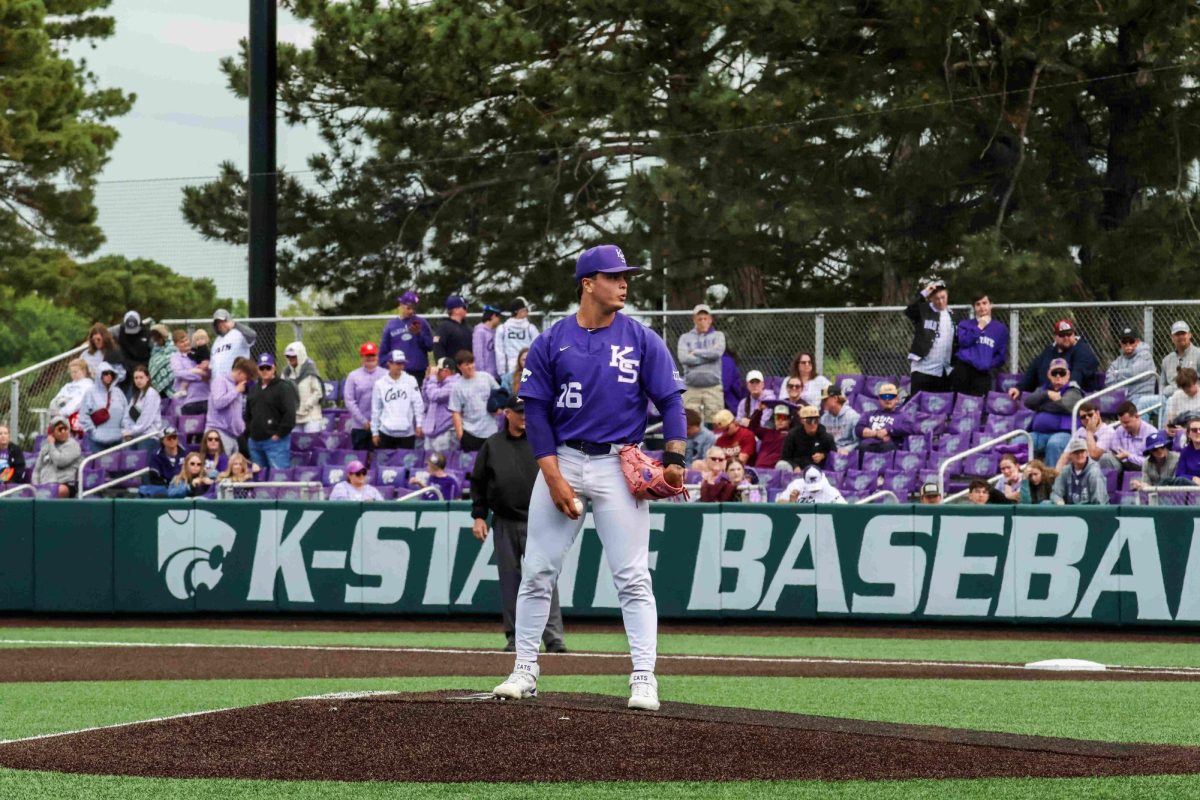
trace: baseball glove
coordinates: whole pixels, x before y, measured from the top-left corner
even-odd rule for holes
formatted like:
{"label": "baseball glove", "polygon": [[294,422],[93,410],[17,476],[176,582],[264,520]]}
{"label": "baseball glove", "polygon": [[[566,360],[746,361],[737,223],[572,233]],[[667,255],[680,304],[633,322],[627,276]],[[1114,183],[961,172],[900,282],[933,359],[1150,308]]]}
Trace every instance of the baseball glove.
{"label": "baseball glove", "polygon": [[663,465],[643,452],[634,444],[623,446],[619,452],[622,469],[630,491],[638,499],[667,499],[682,495],[687,499],[688,493],[685,487],[676,488],[670,485],[665,478]]}

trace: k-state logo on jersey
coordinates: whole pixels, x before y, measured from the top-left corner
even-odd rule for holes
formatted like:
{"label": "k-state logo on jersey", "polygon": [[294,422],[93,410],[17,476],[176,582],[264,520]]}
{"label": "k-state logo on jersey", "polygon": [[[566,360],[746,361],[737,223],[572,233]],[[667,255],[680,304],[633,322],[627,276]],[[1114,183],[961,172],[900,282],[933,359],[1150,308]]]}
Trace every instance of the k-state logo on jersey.
{"label": "k-state logo on jersey", "polygon": [[618,345],[611,345],[611,357],[609,366],[617,368],[620,373],[617,377],[617,381],[624,383],[637,383],[640,360],[634,360],[627,357],[633,352],[634,347],[622,347]]}

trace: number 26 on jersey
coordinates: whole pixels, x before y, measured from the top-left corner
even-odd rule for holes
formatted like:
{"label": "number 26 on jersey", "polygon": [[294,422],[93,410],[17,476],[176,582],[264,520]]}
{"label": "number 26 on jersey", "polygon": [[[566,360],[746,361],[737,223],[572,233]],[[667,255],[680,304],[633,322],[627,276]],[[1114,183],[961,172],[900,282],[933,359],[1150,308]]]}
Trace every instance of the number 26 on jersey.
{"label": "number 26 on jersey", "polygon": [[582,407],[583,400],[581,382],[571,382],[560,384],[560,393],[557,398],[556,407],[576,409]]}

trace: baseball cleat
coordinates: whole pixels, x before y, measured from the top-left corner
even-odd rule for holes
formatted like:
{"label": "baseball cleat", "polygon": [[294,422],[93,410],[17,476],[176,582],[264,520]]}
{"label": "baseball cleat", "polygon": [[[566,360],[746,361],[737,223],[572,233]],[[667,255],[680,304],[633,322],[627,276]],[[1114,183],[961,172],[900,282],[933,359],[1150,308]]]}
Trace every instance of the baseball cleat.
{"label": "baseball cleat", "polygon": [[497,697],[515,700],[537,697],[537,681],[539,674],[539,665],[535,662],[524,662],[518,661],[512,673],[505,681],[494,688],[492,694]]}
{"label": "baseball cleat", "polygon": [[628,708],[637,710],[656,711],[660,709],[656,678],[652,672],[641,671],[632,673],[629,681],[631,695],[627,705]]}

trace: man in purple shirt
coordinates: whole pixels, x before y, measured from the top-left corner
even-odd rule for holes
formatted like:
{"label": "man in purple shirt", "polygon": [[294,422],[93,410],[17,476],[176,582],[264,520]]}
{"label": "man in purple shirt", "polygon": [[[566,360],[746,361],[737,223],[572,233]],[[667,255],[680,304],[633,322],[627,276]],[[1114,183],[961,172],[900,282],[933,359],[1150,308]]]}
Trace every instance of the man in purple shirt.
{"label": "man in purple shirt", "polygon": [[431,374],[421,388],[426,409],[423,427],[425,438],[424,449],[428,452],[447,454],[458,448],[458,440],[453,424],[453,415],[449,408],[449,402],[454,388],[460,379],[455,362],[450,357],[443,357],[431,369]]}
{"label": "man in purple shirt", "polygon": [[475,356],[476,370],[490,374],[499,381],[500,377],[497,368],[495,349],[495,342],[496,330],[502,322],[502,311],[492,304],[488,304],[483,307],[482,322],[476,325],[473,331],[472,344],[472,350]]}
{"label": "man in purple shirt", "polygon": [[1175,477],[1189,479],[1195,484],[1200,485],[1200,420],[1191,420],[1185,428],[1187,441],[1180,451],[1180,457],[1175,472]]}
{"label": "man in purple shirt", "polygon": [[956,327],[953,358],[954,368],[950,378],[956,392],[983,397],[992,388],[994,376],[1003,366],[1008,355],[1009,332],[1007,326],[992,318],[992,305],[987,293],[980,293],[973,299],[974,318],[960,321]]}
{"label": "man in purple shirt", "polygon": [[425,319],[414,314],[420,297],[410,289],[398,298],[398,316],[387,323],[382,333],[379,352],[390,353],[398,349],[406,353],[405,371],[412,375],[419,387],[423,381],[428,364],[428,352],[434,348],[434,340],[431,328]]}
{"label": "man in purple shirt", "polygon": [[897,410],[899,399],[898,389],[893,383],[881,384],[878,390],[878,397],[881,407],[875,412],[862,414],[854,429],[861,441],[859,451],[886,452],[894,450],[912,433],[910,424]]}
{"label": "man in purple shirt", "polygon": [[373,385],[387,372],[379,367],[378,358],[378,349],[374,343],[366,342],[360,346],[361,367],[351,372],[344,381],[343,396],[345,406],[350,412],[354,425],[351,431],[352,448],[356,450],[373,450],[371,428],[371,406]]}
{"label": "man in purple shirt", "polygon": [[1102,456],[1099,463],[1102,468],[1140,471],[1145,457],[1146,441],[1157,432],[1156,428],[1140,418],[1136,403],[1126,400],[1118,409],[1118,424],[1114,426],[1107,453]]}

